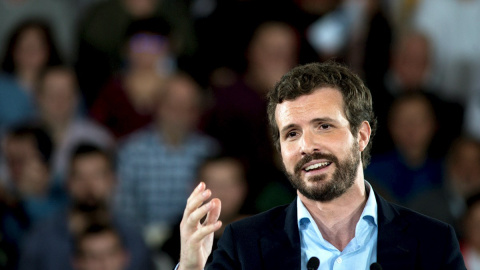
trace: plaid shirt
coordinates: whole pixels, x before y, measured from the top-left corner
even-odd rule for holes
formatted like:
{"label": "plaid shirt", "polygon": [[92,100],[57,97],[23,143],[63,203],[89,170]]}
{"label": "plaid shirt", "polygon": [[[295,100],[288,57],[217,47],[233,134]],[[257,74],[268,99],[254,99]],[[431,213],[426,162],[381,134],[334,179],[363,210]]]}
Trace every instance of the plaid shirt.
{"label": "plaid shirt", "polygon": [[172,225],[178,222],[184,210],[187,199],[193,188],[196,176],[196,170],[200,163],[207,157],[217,153],[219,148],[216,142],[211,138],[198,133],[191,133],[179,147],[168,146],[160,134],[152,126],[135,133],[126,140],[119,149],[118,160],[118,170],[119,182],[116,200],[119,211],[137,222],[141,227],[158,224]]}

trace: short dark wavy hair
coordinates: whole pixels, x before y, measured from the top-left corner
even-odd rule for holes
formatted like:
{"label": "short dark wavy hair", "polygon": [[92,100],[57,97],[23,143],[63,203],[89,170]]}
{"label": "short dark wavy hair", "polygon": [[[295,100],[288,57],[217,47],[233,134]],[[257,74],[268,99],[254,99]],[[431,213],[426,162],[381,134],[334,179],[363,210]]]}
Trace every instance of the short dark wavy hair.
{"label": "short dark wavy hair", "polygon": [[367,120],[371,127],[371,134],[369,143],[361,154],[364,169],[370,163],[370,152],[372,144],[372,139],[375,133],[377,122],[373,111],[371,91],[366,87],[361,78],[345,66],[332,61],[320,63],[313,63],[297,66],[282,77],[280,81],[276,84],[273,90],[268,93],[268,105],[267,110],[269,122],[275,147],[280,151],[279,132],[275,119],[275,114],[276,106],[286,100],[293,100],[301,96],[310,94],[316,90],[323,87],[331,87],[339,90],[343,96],[344,104],[344,112],[349,123],[351,133],[356,136],[362,122]]}

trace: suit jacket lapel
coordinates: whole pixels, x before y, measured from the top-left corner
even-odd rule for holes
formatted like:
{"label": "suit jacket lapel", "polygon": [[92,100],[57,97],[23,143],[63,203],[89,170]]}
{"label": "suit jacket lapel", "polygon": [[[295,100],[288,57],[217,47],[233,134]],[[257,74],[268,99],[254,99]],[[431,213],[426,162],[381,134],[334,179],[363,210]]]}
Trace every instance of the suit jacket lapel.
{"label": "suit jacket lapel", "polygon": [[[378,231],[377,254],[377,262],[385,269],[415,269],[415,255],[417,252],[417,240],[406,233],[409,224],[400,215],[389,203],[376,193],[375,193],[378,209]],[[285,210],[282,214],[272,220],[270,228],[263,236],[260,240],[261,250],[264,263],[264,269],[283,269],[300,270],[301,258],[300,240],[297,221],[296,199]]]}
{"label": "suit jacket lapel", "polygon": [[416,254],[417,240],[406,233],[408,222],[404,220],[394,208],[386,201],[382,197],[375,193],[378,207],[378,231],[377,254],[377,262],[385,269],[414,269],[415,261],[415,256],[411,254]]}
{"label": "suit jacket lapel", "polygon": [[301,261],[300,240],[297,222],[297,218],[296,199],[285,210],[282,214],[272,220],[270,229],[267,234],[266,232],[260,240],[262,255],[264,262],[264,269],[283,269],[300,270]]}

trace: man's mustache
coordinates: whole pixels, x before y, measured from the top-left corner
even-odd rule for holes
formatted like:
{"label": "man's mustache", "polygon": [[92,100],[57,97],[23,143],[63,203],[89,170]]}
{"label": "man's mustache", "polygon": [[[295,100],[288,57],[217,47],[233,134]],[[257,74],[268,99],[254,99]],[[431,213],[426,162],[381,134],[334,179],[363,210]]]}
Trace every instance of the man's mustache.
{"label": "man's mustache", "polygon": [[319,152],[314,152],[316,153],[306,155],[298,162],[294,168],[294,172],[295,174],[299,174],[302,169],[305,165],[313,160],[323,159],[338,165],[338,158],[332,154],[321,153]]}

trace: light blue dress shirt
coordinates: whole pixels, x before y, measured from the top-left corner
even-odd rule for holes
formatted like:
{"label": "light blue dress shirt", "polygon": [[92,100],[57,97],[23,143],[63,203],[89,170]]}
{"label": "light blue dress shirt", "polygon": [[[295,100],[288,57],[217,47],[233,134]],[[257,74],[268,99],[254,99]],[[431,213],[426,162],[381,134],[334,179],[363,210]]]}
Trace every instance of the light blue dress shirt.
{"label": "light blue dress shirt", "polygon": [[314,220],[304,205],[298,197],[297,200],[297,217],[300,236],[301,248],[301,269],[304,270],[309,259],[314,256],[320,259],[320,266],[318,269],[338,270],[349,269],[368,269],[372,263],[376,262],[377,256],[377,242],[378,234],[377,211],[377,203],[372,189],[369,183],[365,181],[368,194],[368,198],[360,219],[356,225],[355,236],[348,244],[343,251],[340,251],[330,243],[323,238]]}

